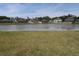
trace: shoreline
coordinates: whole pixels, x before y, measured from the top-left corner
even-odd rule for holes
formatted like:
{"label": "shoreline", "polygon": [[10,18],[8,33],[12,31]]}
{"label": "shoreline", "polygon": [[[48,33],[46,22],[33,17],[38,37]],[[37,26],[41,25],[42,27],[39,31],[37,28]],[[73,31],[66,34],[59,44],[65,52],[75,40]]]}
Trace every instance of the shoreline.
{"label": "shoreline", "polygon": [[[0,23],[0,25],[30,25],[32,23]],[[69,25],[72,24],[70,25],[78,24],[79,24],[79,23],[75,23],[73,24],[70,22],[63,22],[61,23],[41,23],[44,24],[64,24]],[[39,23],[34,23],[31,25],[36,24],[41,24]]]}

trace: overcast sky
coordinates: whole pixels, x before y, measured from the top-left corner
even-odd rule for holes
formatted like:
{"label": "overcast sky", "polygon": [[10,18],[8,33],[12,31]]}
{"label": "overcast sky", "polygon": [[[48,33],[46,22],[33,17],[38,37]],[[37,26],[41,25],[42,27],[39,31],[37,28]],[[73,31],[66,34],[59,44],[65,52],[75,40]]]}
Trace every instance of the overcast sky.
{"label": "overcast sky", "polygon": [[75,4],[70,3],[70,4],[65,3],[67,4],[61,3],[56,3],[58,4],[54,3],[39,3],[41,4],[37,3],[30,3],[22,4],[24,3],[20,4],[22,3],[12,4],[11,3],[9,4],[10,3],[5,4],[1,3],[3,4],[0,3],[0,16],[9,16],[16,17],[14,16],[24,17],[28,17],[26,16],[33,17],[46,16],[55,17],[53,16],[58,16],[70,14],[77,15],[78,17],[79,13],[79,4],[75,3]]}

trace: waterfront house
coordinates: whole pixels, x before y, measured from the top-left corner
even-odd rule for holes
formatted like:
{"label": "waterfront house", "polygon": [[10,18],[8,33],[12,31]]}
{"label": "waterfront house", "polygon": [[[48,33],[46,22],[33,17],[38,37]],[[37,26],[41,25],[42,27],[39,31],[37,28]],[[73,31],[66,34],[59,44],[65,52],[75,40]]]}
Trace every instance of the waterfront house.
{"label": "waterfront house", "polygon": [[40,24],[42,24],[42,22],[40,21],[37,22]]}
{"label": "waterfront house", "polygon": [[45,19],[44,18],[41,22],[44,24],[50,23],[49,22],[49,21]]}
{"label": "waterfront house", "polygon": [[50,25],[52,22],[53,24],[53,20],[49,20]]}
{"label": "waterfront house", "polygon": [[10,21],[15,23],[16,21],[17,23],[17,19],[12,17],[11,16]]}
{"label": "waterfront house", "polygon": [[58,18],[56,18],[52,21],[55,23],[59,23],[62,22],[62,19]]}
{"label": "waterfront house", "polygon": [[8,23],[12,22],[8,19],[2,19],[1,21],[0,19],[0,23]]}
{"label": "waterfront house", "polygon": [[79,19],[76,19],[76,22],[79,22]]}
{"label": "waterfront house", "polygon": [[38,20],[33,19],[33,23],[36,24],[42,24],[42,22]]}
{"label": "waterfront house", "polygon": [[31,20],[28,21],[29,24],[33,24],[34,22]]}
{"label": "waterfront house", "polygon": [[74,17],[69,17],[65,19],[65,22],[70,22],[74,21]]}

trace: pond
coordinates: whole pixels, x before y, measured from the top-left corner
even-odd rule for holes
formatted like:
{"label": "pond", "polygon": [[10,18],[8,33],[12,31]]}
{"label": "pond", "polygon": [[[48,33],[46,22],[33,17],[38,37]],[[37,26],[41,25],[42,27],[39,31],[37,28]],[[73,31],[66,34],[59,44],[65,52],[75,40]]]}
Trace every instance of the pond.
{"label": "pond", "polygon": [[74,30],[79,30],[79,25],[75,25],[69,24],[71,25],[63,24],[27,24],[25,25],[0,25],[0,31],[61,31]]}

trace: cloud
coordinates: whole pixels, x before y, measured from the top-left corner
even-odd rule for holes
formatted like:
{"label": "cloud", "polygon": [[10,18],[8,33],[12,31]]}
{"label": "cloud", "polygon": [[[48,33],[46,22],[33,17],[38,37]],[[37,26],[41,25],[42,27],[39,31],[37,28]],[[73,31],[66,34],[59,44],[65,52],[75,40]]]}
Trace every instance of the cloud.
{"label": "cloud", "polygon": [[[63,6],[63,4],[0,4],[2,6],[6,8],[0,9],[0,13],[2,13],[0,15],[15,16],[24,17],[30,16],[30,17],[43,16],[55,16],[59,15],[60,12],[59,11],[55,11],[57,10]],[[61,14],[62,14],[62,13],[61,12]]]}
{"label": "cloud", "polygon": [[[3,4],[1,8],[0,6],[1,10],[0,8],[0,15],[8,15],[16,13],[18,10],[17,6],[19,5],[7,4]],[[2,8],[3,7],[5,8]]]}
{"label": "cloud", "polygon": [[[47,4],[49,3],[45,4],[46,3],[40,4],[42,3],[38,4],[39,3],[35,4],[29,3],[25,4],[21,3],[11,4],[12,3],[9,3],[5,4],[0,4],[0,15],[13,16],[13,17],[17,16],[22,17],[27,17],[27,16],[31,17],[35,17],[39,16],[37,17],[42,16],[51,16],[51,17],[55,16],[59,16],[64,15],[70,13],[79,15],[78,12],[79,11],[78,7],[74,8],[72,7],[68,8],[67,6],[70,6],[70,4],[57,3],[56,5],[56,3],[52,4],[54,3],[51,3]],[[71,6],[72,6],[73,5],[71,5]],[[77,4],[77,6],[78,6],[78,5]],[[75,7],[75,6],[74,5],[74,7]]]}
{"label": "cloud", "polygon": [[57,11],[59,12],[55,11],[60,8],[63,4],[58,4],[54,6],[52,6],[52,5],[45,8],[42,8],[35,11],[37,12],[33,13],[29,13],[26,15],[37,16],[56,16],[61,12]]}

